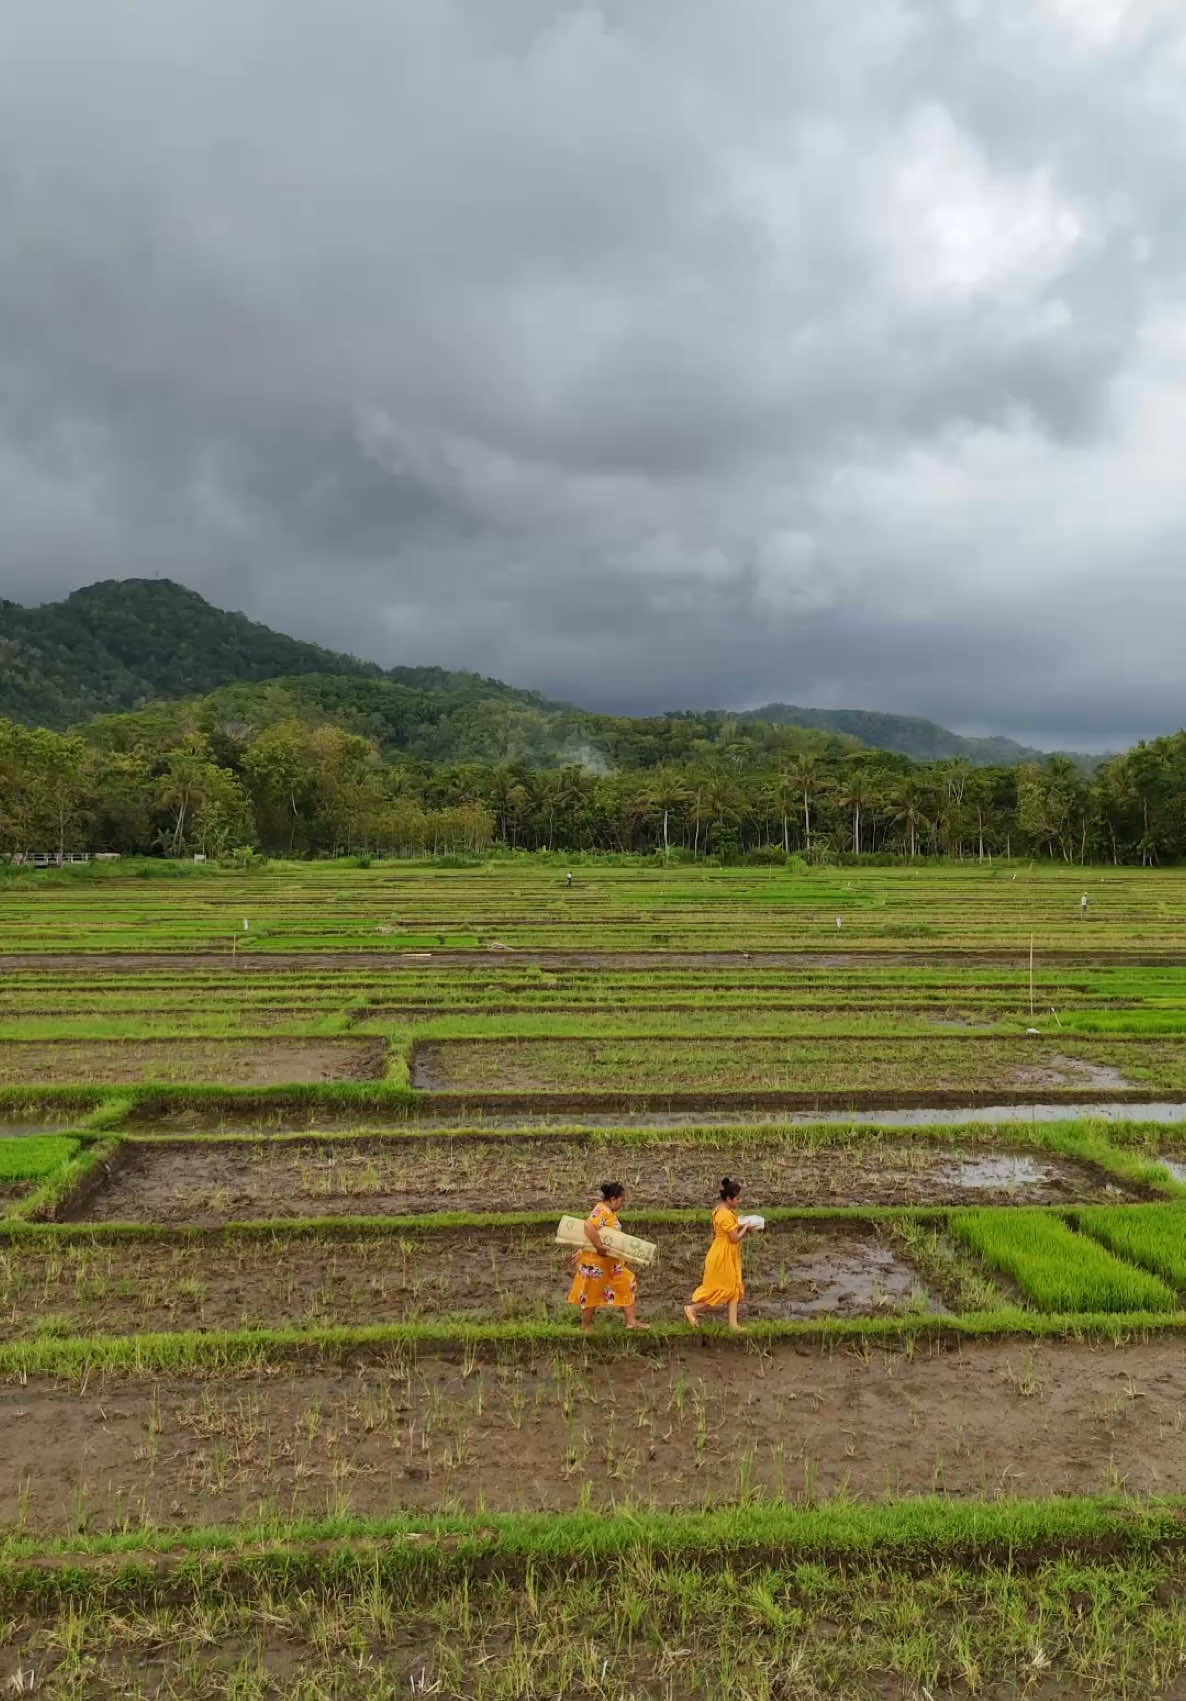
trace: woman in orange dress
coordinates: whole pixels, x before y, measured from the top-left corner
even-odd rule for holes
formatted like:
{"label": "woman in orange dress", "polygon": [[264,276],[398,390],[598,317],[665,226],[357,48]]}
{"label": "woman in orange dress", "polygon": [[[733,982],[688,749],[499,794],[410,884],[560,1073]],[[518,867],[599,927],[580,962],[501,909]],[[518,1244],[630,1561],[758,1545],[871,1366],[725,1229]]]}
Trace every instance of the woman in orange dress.
{"label": "woman in orange dress", "polygon": [[626,1328],[644,1330],[650,1326],[638,1321],[636,1315],[637,1278],[604,1247],[600,1230],[619,1228],[617,1213],[625,1198],[625,1189],[619,1181],[606,1181],[599,1186],[602,1198],[584,1224],[585,1233],[595,1250],[578,1249],[574,1256],[574,1277],[568,1297],[569,1303],[579,1306],[582,1330],[591,1330],[597,1309],[603,1306],[619,1307],[623,1310]]}
{"label": "woman in orange dress", "polygon": [[741,1195],[741,1184],[726,1176],[721,1183],[718,1202],[713,1212],[713,1240],[706,1257],[702,1284],[698,1286],[684,1312],[689,1324],[698,1328],[700,1311],[727,1306],[729,1328],[735,1332],[742,1332],[737,1319],[738,1305],[744,1294],[740,1242],[752,1230],[739,1224],[736,1208]]}

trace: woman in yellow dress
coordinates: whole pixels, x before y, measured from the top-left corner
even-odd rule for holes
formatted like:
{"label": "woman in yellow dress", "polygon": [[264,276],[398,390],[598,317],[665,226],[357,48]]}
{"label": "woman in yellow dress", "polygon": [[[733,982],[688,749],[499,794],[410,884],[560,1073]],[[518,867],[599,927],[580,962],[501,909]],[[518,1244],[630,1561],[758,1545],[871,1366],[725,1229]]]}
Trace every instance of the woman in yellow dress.
{"label": "woman in yellow dress", "polygon": [[574,1256],[574,1277],[568,1297],[569,1303],[579,1306],[582,1330],[590,1330],[594,1324],[596,1310],[603,1306],[620,1307],[624,1314],[627,1329],[646,1330],[650,1325],[639,1322],[636,1315],[637,1280],[634,1273],[607,1251],[601,1239],[601,1229],[619,1229],[617,1213],[625,1197],[625,1189],[619,1181],[606,1181],[599,1186],[602,1198],[584,1224],[585,1233],[595,1250],[578,1249]]}
{"label": "woman in yellow dress", "polygon": [[739,1223],[736,1209],[741,1193],[741,1183],[726,1176],[721,1183],[718,1202],[713,1212],[713,1240],[706,1257],[702,1284],[694,1291],[690,1303],[684,1307],[684,1315],[693,1327],[698,1327],[700,1311],[727,1306],[729,1329],[743,1333],[737,1319],[738,1305],[744,1294],[740,1242],[751,1230]]}

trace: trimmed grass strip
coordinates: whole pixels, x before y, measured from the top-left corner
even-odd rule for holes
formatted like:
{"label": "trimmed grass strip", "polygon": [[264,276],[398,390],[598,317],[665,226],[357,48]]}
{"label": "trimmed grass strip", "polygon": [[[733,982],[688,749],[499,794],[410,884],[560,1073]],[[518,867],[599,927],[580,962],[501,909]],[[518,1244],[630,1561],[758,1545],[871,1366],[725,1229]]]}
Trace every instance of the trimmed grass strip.
{"label": "trimmed grass strip", "polygon": [[1060,1314],[1004,1308],[965,1316],[910,1312],[887,1316],[751,1323],[743,1335],[731,1336],[722,1323],[704,1323],[695,1335],[683,1322],[656,1322],[648,1334],[607,1326],[588,1337],[576,1323],[431,1321],[351,1327],[287,1328],[52,1338],[16,1342],[0,1347],[0,1377],[56,1376],[82,1380],[100,1369],[133,1374],[225,1370],[308,1363],[353,1363],[424,1347],[468,1357],[487,1349],[508,1354],[561,1351],[602,1356],[661,1353],[676,1345],[683,1351],[695,1339],[729,1351],[775,1350],[782,1344],[827,1347],[864,1343],[908,1348],[911,1342],[1004,1338],[1044,1340],[1099,1339],[1115,1342],[1186,1328],[1186,1311],[1157,1310]]}

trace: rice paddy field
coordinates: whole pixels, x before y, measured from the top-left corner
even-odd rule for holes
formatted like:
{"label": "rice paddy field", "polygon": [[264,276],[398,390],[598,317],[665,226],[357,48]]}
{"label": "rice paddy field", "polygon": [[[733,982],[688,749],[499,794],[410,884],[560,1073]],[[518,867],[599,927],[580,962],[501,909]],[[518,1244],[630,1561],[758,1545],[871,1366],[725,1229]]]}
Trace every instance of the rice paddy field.
{"label": "rice paddy field", "polygon": [[[693,1698],[1186,1697],[1186,873],[1045,866],[732,870],[583,865],[526,858],[472,867],[295,865],[164,878],[29,873],[0,887],[0,1693],[133,1698]],[[639,1278],[640,1333],[604,1312],[585,1336],[567,1299],[570,1257],[554,1240],[560,1214],[586,1214],[604,1177],[624,1183],[623,1227],[660,1247]],[[726,1172],[767,1227],[744,1243],[744,1334],[682,1317],[709,1243],[711,1205]]]}

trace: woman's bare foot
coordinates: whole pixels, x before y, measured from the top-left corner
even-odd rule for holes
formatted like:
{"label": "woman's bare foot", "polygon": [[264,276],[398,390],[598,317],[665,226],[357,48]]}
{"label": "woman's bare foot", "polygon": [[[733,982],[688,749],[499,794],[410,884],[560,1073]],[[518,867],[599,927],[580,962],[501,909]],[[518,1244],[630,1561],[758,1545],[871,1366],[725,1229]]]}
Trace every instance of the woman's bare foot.
{"label": "woman's bare foot", "polygon": [[646,1332],[650,1330],[651,1325],[649,1323],[636,1321],[625,1326],[629,1330]]}
{"label": "woman's bare foot", "polygon": [[743,1333],[747,1332],[745,1326],[734,1324],[729,1325],[729,1332],[736,1333]]}
{"label": "woman's bare foot", "polygon": [[694,1328],[698,1328],[698,1319],[691,1305],[687,1305],[683,1308],[685,1317],[689,1324]]}

